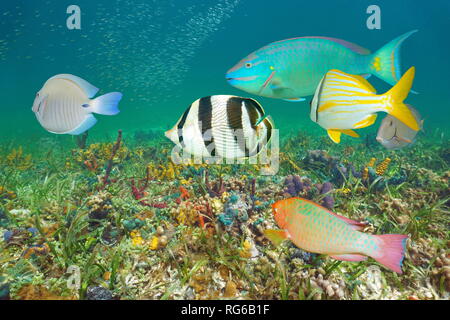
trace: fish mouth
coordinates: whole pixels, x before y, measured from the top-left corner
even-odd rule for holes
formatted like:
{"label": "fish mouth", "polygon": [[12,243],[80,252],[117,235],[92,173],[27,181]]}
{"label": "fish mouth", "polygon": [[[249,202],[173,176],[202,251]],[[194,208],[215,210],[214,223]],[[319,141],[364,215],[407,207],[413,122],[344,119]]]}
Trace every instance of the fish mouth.
{"label": "fish mouth", "polygon": [[397,129],[396,127],[393,135],[390,139],[387,139],[387,141],[391,141],[395,138],[397,138]]}
{"label": "fish mouth", "polygon": [[255,80],[258,76],[254,76],[238,77],[233,77],[226,75],[226,80],[230,82],[231,81],[238,82],[243,82]]}

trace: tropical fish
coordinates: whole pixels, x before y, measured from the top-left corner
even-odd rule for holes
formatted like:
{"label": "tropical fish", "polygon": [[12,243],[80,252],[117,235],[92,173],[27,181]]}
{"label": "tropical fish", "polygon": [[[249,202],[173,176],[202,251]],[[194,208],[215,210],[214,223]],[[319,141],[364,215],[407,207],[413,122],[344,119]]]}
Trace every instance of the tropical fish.
{"label": "tropical fish", "polygon": [[384,94],[377,95],[376,91],[370,83],[362,77],[357,75],[351,75],[338,70],[330,70],[322,79],[311,102],[310,116],[311,120],[317,123],[322,127],[327,130],[329,137],[336,143],[340,143],[340,137],[342,133],[355,137],[359,137],[359,135],[351,129],[358,129],[370,126],[376,122],[377,112],[386,112],[399,120],[413,130],[419,130],[419,125],[411,111],[403,102],[407,96],[411,88],[415,73],[415,68],[411,67],[403,76],[396,85]]}
{"label": "tropical fish", "polygon": [[273,98],[284,99],[291,101],[303,101],[303,97],[312,95],[320,81],[326,72],[332,69],[339,69],[351,74],[370,76],[372,74],[392,85],[398,81],[401,75],[400,62],[400,47],[404,40],[418,30],[414,30],[396,38],[374,53],[355,44],[339,39],[323,37],[301,37],[274,42],[252,53],[243,59],[227,72],[226,77],[229,84],[237,88],[256,95]]}
{"label": "tropical fish", "polygon": [[[418,131],[413,130],[391,115],[387,115],[382,121],[377,134],[376,140],[381,144],[387,149],[396,149],[404,147],[412,144],[415,140]],[[420,125],[420,129],[424,128],[423,127],[423,121],[418,111],[410,105],[406,105],[410,109],[416,120]]]}
{"label": "tropical fish", "polygon": [[103,95],[91,100],[99,90],[88,82],[76,76],[68,74],[58,74],[47,80],[42,88],[36,95],[33,105],[32,110],[35,114],[38,121],[47,131],[57,134],[64,134],[79,135],[94,126],[97,121],[92,113],[96,113],[104,115],[115,115],[119,113],[118,104],[122,97],[122,93],[114,92]]}
{"label": "tropical fish", "polygon": [[348,261],[362,261],[370,257],[386,267],[398,273],[402,273],[401,267],[404,256],[405,246],[407,235],[395,234],[373,235],[360,232],[367,224],[358,222],[336,214],[313,202],[302,198],[295,197],[276,202],[272,205],[274,217],[281,230],[266,230],[264,234],[277,245],[285,239],[290,239],[295,245],[304,250],[315,253],[325,254],[337,260]]}
{"label": "tropical fish", "polygon": [[188,107],[173,128],[165,132],[166,137],[188,153],[195,156],[206,157],[216,157],[234,159],[256,156],[270,140],[274,126],[270,117],[266,115],[261,105],[255,100],[248,98],[225,95],[215,95],[198,99]]}

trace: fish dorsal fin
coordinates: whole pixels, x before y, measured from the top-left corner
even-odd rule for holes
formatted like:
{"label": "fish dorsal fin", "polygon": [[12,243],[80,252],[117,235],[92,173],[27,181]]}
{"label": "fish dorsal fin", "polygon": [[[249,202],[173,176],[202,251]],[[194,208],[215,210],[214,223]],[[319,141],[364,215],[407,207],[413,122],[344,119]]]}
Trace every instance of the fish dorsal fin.
{"label": "fish dorsal fin", "polygon": [[50,78],[49,80],[54,79],[63,79],[68,80],[73,82],[81,88],[86,94],[88,98],[90,98],[94,97],[97,92],[99,91],[99,89],[92,85],[90,83],[83,79],[79,77],[69,74],[59,74]]}
{"label": "fish dorsal fin", "polygon": [[376,94],[375,88],[363,77],[359,75],[351,75],[339,70],[334,69],[327,72],[326,80],[329,84],[333,84],[333,82],[341,84],[349,89],[353,87],[357,88],[362,89],[368,93]]}
{"label": "fish dorsal fin", "polygon": [[376,90],[368,81],[365,77],[358,75],[353,75],[354,78],[358,80],[361,85],[362,86],[368,91],[371,93],[376,94]]}
{"label": "fish dorsal fin", "polygon": [[367,223],[363,222],[356,221],[345,217],[337,214],[328,210],[328,212],[337,218],[343,221],[349,225],[352,229],[359,231],[363,230],[367,225]]}
{"label": "fish dorsal fin", "polygon": [[279,44],[280,42],[297,40],[306,39],[319,39],[328,40],[339,44],[355,52],[360,54],[367,55],[371,53],[371,51],[365,48],[353,43],[344,40],[330,37],[318,36],[309,36],[305,37],[300,37],[283,40],[275,42]]}
{"label": "fish dorsal fin", "polygon": [[332,41],[336,43],[340,44],[353,51],[360,54],[367,55],[371,53],[371,51],[363,47],[345,40],[329,37],[316,37],[314,38],[318,38]]}
{"label": "fish dorsal fin", "polygon": [[[366,222],[361,222],[347,218],[343,216],[339,215],[320,205],[310,200],[304,198],[298,197],[293,197],[286,200],[305,202],[313,205],[314,206],[323,210],[346,223],[355,230],[361,230],[368,225]],[[279,200],[282,201],[287,201],[285,200]]]}

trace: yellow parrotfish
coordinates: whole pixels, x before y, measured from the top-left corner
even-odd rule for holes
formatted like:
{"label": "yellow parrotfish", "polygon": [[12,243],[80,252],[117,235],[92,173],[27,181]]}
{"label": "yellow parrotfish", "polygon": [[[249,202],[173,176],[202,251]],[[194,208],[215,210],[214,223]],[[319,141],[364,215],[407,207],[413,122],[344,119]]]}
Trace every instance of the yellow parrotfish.
{"label": "yellow parrotfish", "polygon": [[415,68],[411,67],[402,77],[396,85],[384,94],[378,95],[373,87],[367,80],[360,76],[356,75],[351,75],[338,70],[329,70],[319,84],[311,104],[310,115],[311,120],[317,123],[322,127],[327,130],[329,137],[336,143],[340,143],[340,137],[342,133],[355,137],[360,137],[357,133],[352,130],[367,127],[375,123],[378,112],[385,112],[396,118],[415,131],[419,130],[419,124],[411,111],[403,102],[410,90],[412,85],[415,73]]}
{"label": "yellow parrotfish", "polygon": [[274,217],[281,230],[266,230],[265,235],[277,245],[287,238],[300,248],[310,252],[324,254],[338,260],[347,261],[362,261],[370,257],[386,267],[398,273],[402,273],[401,267],[404,256],[405,246],[407,235],[395,234],[373,235],[359,232],[367,225],[336,214],[313,202],[299,197],[295,197],[276,202],[272,205]]}

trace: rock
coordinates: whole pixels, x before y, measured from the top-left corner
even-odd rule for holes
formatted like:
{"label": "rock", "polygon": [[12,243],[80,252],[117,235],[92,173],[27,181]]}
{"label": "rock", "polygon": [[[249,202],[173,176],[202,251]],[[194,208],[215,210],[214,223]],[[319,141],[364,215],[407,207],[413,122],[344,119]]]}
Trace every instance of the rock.
{"label": "rock", "polygon": [[235,297],[237,294],[237,288],[236,284],[232,281],[231,280],[227,282],[224,293],[224,297],[229,297],[227,298]]}
{"label": "rock", "polygon": [[157,234],[160,236],[164,234],[164,228],[162,226],[158,226],[156,230]]}
{"label": "rock", "polygon": [[0,277],[0,300],[9,300],[10,298],[10,284],[8,283],[1,283],[2,279],[2,277]]}
{"label": "rock", "polygon": [[86,299],[89,300],[112,300],[113,298],[111,291],[103,287],[99,286],[90,286],[87,288]]}

